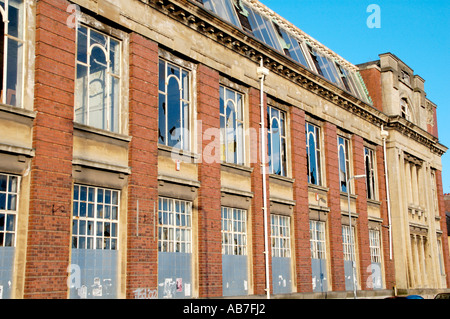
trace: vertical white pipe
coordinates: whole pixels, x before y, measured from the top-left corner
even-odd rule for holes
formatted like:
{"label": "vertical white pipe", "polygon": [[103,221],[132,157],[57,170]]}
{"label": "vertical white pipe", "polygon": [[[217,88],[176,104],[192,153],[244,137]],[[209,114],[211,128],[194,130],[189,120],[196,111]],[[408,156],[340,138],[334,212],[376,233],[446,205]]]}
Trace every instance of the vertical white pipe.
{"label": "vertical white pipe", "polygon": [[264,112],[264,84],[265,76],[269,70],[263,68],[263,61],[261,58],[260,64],[260,68],[258,68],[258,75],[260,78],[260,106],[261,126],[260,130],[261,134],[261,164],[263,184],[263,202],[264,224],[264,246],[265,262],[266,284],[266,289],[267,299],[270,299],[270,287],[269,264],[269,256],[268,233],[268,225],[267,202],[266,179],[266,167],[265,163],[266,155],[265,129]]}

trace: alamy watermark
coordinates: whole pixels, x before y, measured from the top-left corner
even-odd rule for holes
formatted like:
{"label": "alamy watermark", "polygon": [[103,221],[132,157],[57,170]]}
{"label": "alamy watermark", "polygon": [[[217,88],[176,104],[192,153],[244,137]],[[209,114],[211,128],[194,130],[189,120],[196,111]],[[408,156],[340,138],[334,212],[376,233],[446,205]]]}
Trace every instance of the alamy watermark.
{"label": "alamy watermark", "polygon": [[367,27],[372,29],[375,28],[381,28],[381,9],[379,5],[375,4],[371,4],[367,7],[366,11],[367,13],[371,13],[368,17],[366,21]]}

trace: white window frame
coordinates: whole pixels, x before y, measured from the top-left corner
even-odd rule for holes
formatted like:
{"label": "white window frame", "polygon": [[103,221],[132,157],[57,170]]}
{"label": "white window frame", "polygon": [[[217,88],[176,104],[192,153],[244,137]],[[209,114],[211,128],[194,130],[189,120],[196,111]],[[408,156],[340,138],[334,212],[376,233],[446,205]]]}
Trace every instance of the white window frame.
{"label": "white window frame", "polygon": [[356,261],[356,244],[355,246],[356,239],[355,228],[356,227],[352,226],[352,234],[350,234],[350,226],[348,225],[342,225],[343,250],[343,252],[344,260],[349,261]]}
{"label": "white window frame", "polygon": [[323,221],[310,220],[310,235],[311,257],[314,259],[322,259],[322,260],[326,259],[326,239],[325,222]]}
{"label": "white window frame", "polygon": [[[352,190],[351,183],[347,183],[351,173],[350,156],[351,148],[350,144],[350,140],[347,138],[342,136],[338,136],[337,139],[338,150],[339,170],[339,179],[340,183],[339,188],[341,192],[350,192],[350,194]],[[341,164],[341,148],[344,152],[344,164],[346,171],[342,173],[341,174],[342,169]],[[343,185],[344,181],[346,186],[346,191],[342,190]],[[342,143],[341,144],[340,139],[342,139]]]}
{"label": "white window frame", "polygon": [[[367,194],[367,198],[373,200],[377,200],[378,196],[377,187],[376,162],[375,151],[368,147],[364,147],[364,159],[366,178],[365,176]],[[366,166],[369,162],[369,167]]]}
{"label": "white window frame", "polygon": [[[159,197],[158,202],[158,252],[169,252],[192,253],[192,202],[170,198],[163,197]],[[182,206],[184,206],[184,211],[182,210]]]}
{"label": "white window frame", "polygon": [[270,214],[271,222],[271,237],[272,257],[282,257],[291,258],[291,233],[290,224],[291,220],[290,216],[281,215],[275,214]]}
{"label": "white window frame", "polygon": [[[310,170],[312,166],[311,162],[310,145],[310,136],[312,135],[314,140],[315,148],[314,150],[315,154],[315,163],[313,163],[317,170],[316,176],[317,180],[314,184],[311,181],[311,176],[309,171],[307,172],[308,176],[308,183],[321,186],[323,184],[322,177],[322,170],[321,165],[322,167],[321,148],[321,131],[320,127],[311,123],[306,122],[306,146],[307,158],[308,170]],[[310,132],[309,126],[313,129],[313,132]]]}
{"label": "white window frame", "polygon": [[222,217],[221,218],[222,247],[222,254],[227,255],[247,255],[247,211],[242,209],[227,207],[222,207],[221,210]]}
{"label": "white window frame", "polygon": [[[86,28],[86,62],[80,61],[77,54],[76,61],[77,74],[79,66],[86,68],[86,84],[76,88],[75,93],[75,98],[74,119],[77,123],[117,133],[121,133],[121,113],[122,105],[121,100],[122,96],[121,92],[122,56],[122,41],[105,33],[95,29],[88,25],[84,24],[79,24],[77,28],[77,53],[80,45],[79,34],[82,28]],[[92,51],[97,48],[101,50],[105,55],[106,63],[105,73],[106,83],[103,87],[105,97],[102,111],[106,113],[103,115],[101,125],[91,122],[92,111],[91,106],[90,92],[91,83],[98,79],[92,78],[91,71],[91,57]],[[113,71],[114,61],[110,61],[111,53],[111,45],[112,41],[117,42],[117,56],[116,57],[118,70]],[[98,43],[91,43],[91,33],[93,32],[105,37],[106,42],[104,47]],[[117,86],[118,94],[115,98],[116,102],[114,115],[112,112],[113,107],[111,97],[113,89],[112,79],[117,80]],[[87,105],[83,109],[83,103]],[[76,118],[81,115],[81,119]],[[76,82],[79,80],[77,76]],[[80,99],[83,98],[84,102]]]}
{"label": "white window frame", "polygon": [[[73,192],[73,204],[72,243],[72,248],[79,249],[119,250],[119,226],[120,194],[119,190],[105,188],[87,185],[75,184]],[[86,199],[82,198],[82,189],[86,188]],[[108,204],[105,197],[108,192],[110,195],[110,201]],[[81,244],[80,239],[84,239],[85,244]],[[109,237],[107,234],[109,224]],[[99,201],[100,195],[103,200]],[[89,197],[91,192],[92,198]],[[88,244],[90,240],[92,244]],[[116,199],[114,202],[114,196]]]}
{"label": "white window frame", "polygon": [[[17,228],[18,210],[19,202],[20,182],[21,180],[19,176],[7,174],[0,173],[0,178],[5,179],[6,177],[6,187],[3,191],[0,187],[0,201],[3,197],[5,201],[5,207],[0,206],[0,216],[3,216],[0,219],[0,235],[2,236],[0,244],[0,247],[15,247],[17,238]],[[11,207],[11,202],[14,202],[14,208]],[[9,236],[8,245],[5,244],[7,243],[6,239]],[[10,186],[15,186],[12,190]],[[13,180],[16,180],[15,185],[13,181]]]}
{"label": "white window frame", "polygon": [[[220,132],[221,138],[221,158],[222,162],[231,163],[241,165],[245,165],[245,139],[244,116],[244,94],[221,85],[220,88],[220,98],[221,102],[220,110],[221,128]],[[231,103],[234,115],[233,116],[234,122],[229,124],[229,118],[227,119],[228,114],[227,111],[229,102]],[[235,151],[233,152],[233,158],[230,158],[232,155],[229,150],[230,144],[235,142]],[[230,93],[232,96],[228,97]],[[232,137],[230,141],[230,136]]]}
{"label": "white window frame", "polygon": [[401,98],[400,101],[400,109],[402,118],[407,119],[405,120],[411,121],[411,112],[409,104],[406,98]]}
{"label": "white window frame", "polygon": [[[158,136],[158,142],[159,144],[187,151],[191,148],[190,143],[191,119],[190,115],[192,107],[192,74],[190,70],[176,63],[161,57],[159,57],[158,68],[159,72],[158,77],[158,119],[161,124],[164,119],[164,132],[161,133],[166,139],[162,142]],[[169,94],[168,89],[169,82],[172,78],[176,80],[180,89],[179,105],[178,105],[180,114],[179,123],[184,123],[176,128],[174,134],[180,138],[178,142],[173,145],[168,141],[171,134],[168,127],[168,120],[170,110],[168,104],[168,98]],[[168,69],[170,65],[179,70],[179,77],[173,74],[168,75]],[[163,118],[160,110],[161,98],[164,98],[164,102],[166,109],[166,111]],[[164,64],[164,82],[161,78],[161,65]],[[187,79],[183,82],[183,75],[186,74]],[[160,124],[158,126],[158,132],[160,132],[161,128]],[[162,90],[161,83],[164,83],[164,89]]]}
{"label": "white window frame", "polygon": [[369,242],[371,261],[373,263],[381,263],[381,248],[380,231],[375,229],[369,229]]}
{"label": "white window frame", "polygon": [[[11,35],[9,31],[9,7],[13,5],[11,0],[3,0],[5,8],[0,7],[0,18],[2,21],[4,29],[3,40],[4,44],[2,49],[3,49],[3,72],[2,76],[3,80],[3,84],[0,90],[1,91],[0,102],[4,104],[17,106],[18,107],[23,107],[24,89],[25,59],[26,49],[26,41],[24,40],[26,19],[26,1],[20,0],[22,6],[19,10],[19,23],[17,36]],[[9,41],[14,41],[22,48],[19,49],[21,56],[17,58],[18,62],[17,78],[15,91],[7,88],[8,62],[8,57]],[[15,104],[11,103],[13,94],[15,97]]]}
{"label": "white window frame", "polygon": [[[268,140],[268,145],[270,150],[269,159],[269,173],[278,175],[283,176],[287,176],[288,168],[287,140],[287,113],[280,109],[268,105],[267,108],[268,128],[267,132]],[[274,172],[273,162],[274,154],[274,138],[272,122],[274,120],[278,122],[279,136],[278,142],[280,146],[279,160],[280,168],[280,173]],[[272,110],[278,111],[277,116],[272,116]]]}

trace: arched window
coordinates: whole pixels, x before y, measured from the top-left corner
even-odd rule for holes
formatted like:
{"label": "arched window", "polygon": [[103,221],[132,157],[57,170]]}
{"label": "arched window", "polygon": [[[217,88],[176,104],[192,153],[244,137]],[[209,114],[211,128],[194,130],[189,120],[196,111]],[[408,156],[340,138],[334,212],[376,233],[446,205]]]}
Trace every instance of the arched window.
{"label": "arched window", "polygon": [[286,136],[286,114],[282,111],[272,107],[268,106],[268,115],[267,113],[268,121],[268,146],[269,168],[269,173],[283,176],[287,176],[287,163],[286,159],[287,155]]}
{"label": "arched window", "polygon": [[120,42],[104,34],[84,26],[79,25],[77,35],[77,66],[76,87],[75,94],[76,98],[75,113],[75,121],[79,123],[114,132],[119,132],[120,80],[120,58],[121,46]]}
{"label": "arched window", "polygon": [[402,98],[400,101],[401,112],[401,116],[405,119],[409,121],[411,121],[411,114],[409,105],[406,98]]}
{"label": "arched window", "polygon": [[338,149],[339,169],[340,189],[342,192],[346,192],[350,191],[350,185],[347,185],[347,183],[350,173],[349,147],[349,140],[338,135]]}
{"label": "arched window", "polygon": [[308,179],[308,183],[318,185],[322,185],[321,176],[321,170],[320,139],[320,128],[316,126],[306,122],[306,141],[307,163]]}
{"label": "arched window", "polygon": [[0,73],[0,93],[1,103],[16,106],[22,106],[23,76],[23,67],[24,47],[25,43],[24,38],[24,5],[22,0],[0,0],[0,14],[2,21],[0,24],[0,33],[3,34],[0,41],[0,57],[2,62],[0,64],[1,68]]}

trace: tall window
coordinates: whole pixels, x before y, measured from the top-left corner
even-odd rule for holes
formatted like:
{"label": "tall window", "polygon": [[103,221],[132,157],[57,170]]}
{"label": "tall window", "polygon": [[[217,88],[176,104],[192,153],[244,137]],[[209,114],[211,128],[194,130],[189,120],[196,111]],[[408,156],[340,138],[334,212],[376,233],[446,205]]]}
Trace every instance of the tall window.
{"label": "tall window", "polygon": [[224,162],[244,165],[244,144],[243,111],[243,95],[233,90],[220,86],[220,109],[221,131],[221,160]]}
{"label": "tall window", "polygon": [[407,120],[410,121],[411,119],[410,109],[406,98],[402,98],[400,101],[401,112],[401,116]]}
{"label": "tall window", "polygon": [[320,135],[320,128],[316,126],[306,122],[306,141],[307,163],[308,183],[318,185],[322,185],[321,174],[321,151],[320,142],[321,144]]}
{"label": "tall window", "polygon": [[109,189],[80,185],[74,185],[73,200],[73,218],[72,241],[72,248],[87,249],[118,250],[118,232],[119,210],[119,191]]}
{"label": "tall window", "polygon": [[350,191],[350,185],[347,185],[347,181],[349,177],[350,173],[349,147],[349,140],[338,135],[338,149],[339,169],[340,191],[345,192]]}
{"label": "tall window", "polygon": [[159,128],[158,132],[160,144],[169,146],[184,150],[189,150],[189,120],[190,98],[190,75],[188,71],[170,62],[160,59],[159,64]]}
{"label": "tall window", "polygon": [[290,217],[288,216],[279,215],[271,214],[271,227],[272,257],[291,257],[290,234]]}
{"label": "tall window", "polygon": [[369,245],[370,249],[371,261],[373,263],[381,263],[381,259],[380,238],[380,234],[379,230],[370,229],[369,232]]}
{"label": "tall window", "polygon": [[222,254],[231,255],[247,255],[247,214],[245,210],[233,208],[222,207]]}
{"label": "tall window", "polygon": [[364,147],[365,168],[367,196],[368,199],[372,199],[375,200],[376,198],[376,191],[375,170],[375,161],[374,152],[371,148]]}
{"label": "tall window", "polygon": [[24,48],[25,44],[24,37],[24,5],[23,0],[0,0],[0,15],[1,19],[0,26],[0,32],[3,36],[0,37],[0,88],[0,103],[16,106],[22,106],[23,76],[23,61],[25,52]]}
{"label": "tall window", "polygon": [[269,167],[269,173],[283,176],[287,176],[287,161],[286,130],[286,113],[270,106],[268,106],[267,114],[268,120],[268,145]]}
{"label": "tall window", "polygon": [[343,246],[344,260],[349,261],[354,261],[356,260],[355,249],[355,229],[352,225],[352,232],[353,234],[350,233],[350,226],[344,225],[342,226]]}
{"label": "tall window", "polygon": [[0,247],[8,246],[13,248],[15,245],[16,227],[17,213],[19,181],[19,177],[10,175],[0,174]]}
{"label": "tall window", "polygon": [[192,206],[191,202],[167,198],[159,197],[159,210],[158,217],[159,215],[158,238],[158,252],[173,252],[190,253],[192,248],[191,246],[192,240],[191,234],[192,224]]}
{"label": "tall window", "polygon": [[326,252],[325,229],[325,222],[315,221],[310,220],[310,235],[311,257],[314,259],[326,259]]}
{"label": "tall window", "polygon": [[77,35],[77,64],[76,87],[75,94],[76,98],[75,113],[75,121],[79,123],[114,132],[119,132],[120,128],[120,75],[121,43],[107,35],[87,27],[79,25]]}

